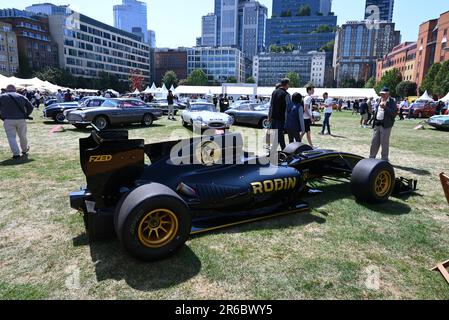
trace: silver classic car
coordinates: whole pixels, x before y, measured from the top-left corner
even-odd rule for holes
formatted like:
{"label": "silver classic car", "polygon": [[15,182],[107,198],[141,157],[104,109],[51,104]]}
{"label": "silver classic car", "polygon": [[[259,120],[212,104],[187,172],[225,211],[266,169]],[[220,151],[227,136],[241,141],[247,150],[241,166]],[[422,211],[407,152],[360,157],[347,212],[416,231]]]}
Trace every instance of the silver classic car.
{"label": "silver classic car", "polygon": [[195,129],[205,130],[206,129],[229,129],[233,123],[233,119],[229,115],[222,113],[216,111],[216,107],[211,103],[205,102],[195,102],[190,104],[188,108],[182,112],[182,123],[184,127],[191,126]]}
{"label": "silver classic car", "polygon": [[67,121],[78,128],[85,128],[89,125],[93,124],[100,130],[104,130],[111,126],[139,123],[145,126],[151,126],[153,122],[162,116],[162,109],[151,107],[140,100],[136,99],[106,99],[101,106],[94,108],[83,108],[79,110],[73,111],[67,114]]}

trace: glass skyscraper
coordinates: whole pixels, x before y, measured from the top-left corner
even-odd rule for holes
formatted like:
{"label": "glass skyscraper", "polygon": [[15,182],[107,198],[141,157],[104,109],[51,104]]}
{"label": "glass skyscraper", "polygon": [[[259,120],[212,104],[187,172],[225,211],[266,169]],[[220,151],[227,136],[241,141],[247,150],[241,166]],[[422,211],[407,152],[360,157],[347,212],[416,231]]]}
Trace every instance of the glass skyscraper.
{"label": "glass skyscraper", "polygon": [[[281,46],[290,44],[294,45],[297,50],[304,52],[319,50],[326,44],[335,39],[335,31],[337,24],[337,17],[331,14],[331,0],[273,0],[273,14],[272,18],[267,20],[267,37],[266,41],[267,47],[271,45],[276,45]],[[310,6],[310,15],[300,15],[299,11],[302,6]]]}
{"label": "glass skyscraper", "polygon": [[140,37],[144,42],[148,43],[147,11],[147,7],[146,3],[142,1],[132,0],[121,0],[123,1],[121,5],[116,5],[113,7],[114,13],[114,26],[119,29],[132,33]]}
{"label": "glass skyscraper", "polygon": [[366,0],[365,13],[365,19],[378,20],[386,21],[391,22],[393,21],[394,0]]}

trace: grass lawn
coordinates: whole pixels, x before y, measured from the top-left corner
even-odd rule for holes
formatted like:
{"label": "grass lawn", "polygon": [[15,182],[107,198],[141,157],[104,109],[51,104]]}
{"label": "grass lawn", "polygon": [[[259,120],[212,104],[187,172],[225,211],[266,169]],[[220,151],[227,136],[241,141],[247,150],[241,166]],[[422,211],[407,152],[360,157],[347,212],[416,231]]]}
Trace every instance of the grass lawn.
{"label": "grass lawn", "polygon": [[[90,131],[79,131],[66,124],[64,133],[49,133],[54,124],[44,122],[36,111],[28,127],[31,149],[30,162],[20,165],[9,165],[10,153],[3,128],[0,132],[0,299],[299,299],[449,299],[448,286],[440,274],[427,270],[440,262],[449,259],[449,207],[445,201],[438,174],[449,169],[449,133],[431,129],[415,131],[418,120],[397,122],[392,135],[391,161],[396,166],[397,175],[419,179],[419,193],[407,199],[392,199],[389,203],[377,206],[366,206],[355,202],[348,185],[335,182],[319,185],[324,194],[305,199],[311,204],[311,212],[241,226],[190,239],[182,250],[169,260],[146,264],[135,261],[124,252],[117,241],[88,245],[81,216],[69,207],[68,194],[86,183],[78,161],[78,139],[88,135]],[[313,127],[314,143],[319,146],[367,156],[372,130],[359,128],[359,118],[346,112],[333,115],[331,119],[334,133],[340,137],[318,136],[319,128]],[[163,119],[150,128],[133,127],[130,132],[131,138],[145,138],[147,143],[166,140],[168,136],[187,137],[190,132],[179,123]],[[379,289],[370,289],[366,284],[373,269],[380,272]],[[256,128],[234,127],[247,136],[254,136]]]}

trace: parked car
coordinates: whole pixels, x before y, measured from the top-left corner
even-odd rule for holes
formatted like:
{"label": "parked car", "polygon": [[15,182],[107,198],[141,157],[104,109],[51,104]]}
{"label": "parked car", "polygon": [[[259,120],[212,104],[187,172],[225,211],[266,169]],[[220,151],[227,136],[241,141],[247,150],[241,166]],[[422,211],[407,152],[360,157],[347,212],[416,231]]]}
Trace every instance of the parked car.
{"label": "parked car", "polygon": [[413,112],[412,117],[417,118],[429,118],[435,115],[436,111],[436,103],[434,102],[419,100],[418,100],[411,104],[409,108],[405,108],[403,109],[403,113],[404,117],[409,115],[410,108],[413,108]]}
{"label": "parked car", "polygon": [[43,111],[43,118],[51,119],[57,123],[64,123],[68,112],[80,108],[88,108],[97,107],[101,105],[106,99],[101,97],[86,97],[77,102],[59,103],[55,103],[47,107]]}
{"label": "parked car", "polygon": [[258,126],[260,128],[265,128],[269,126],[268,119],[268,114],[270,105],[268,104],[249,103],[245,103],[237,106],[226,111],[225,113],[232,117],[235,124],[242,124]]}
{"label": "parked car", "polygon": [[[162,109],[163,113],[164,114],[168,114],[168,102],[166,98],[158,98],[156,99],[155,99],[151,102],[147,104],[153,107]],[[186,104],[174,101],[174,115],[177,115],[178,111],[186,109]]]}
{"label": "parked car", "polygon": [[59,101],[55,98],[50,98],[46,100],[45,99],[44,106],[47,107],[53,104],[58,102]]}
{"label": "parked car", "polygon": [[434,127],[439,130],[449,130],[449,115],[437,115],[439,116],[435,116],[431,117],[428,121],[428,124],[433,127]]}
{"label": "parked car", "polygon": [[216,107],[211,103],[201,102],[195,102],[190,104],[183,112],[181,117],[183,126],[186,127],[191,126],[195,128],[203,130],[210,129],[229,129],[233,123],[233,118],[225,113],[221,113],[216,111]]}
{"label": "parked car", "polygon": [[111,126],[131,124],[136,123],[140,123],[145,126],[151,126],[155,120],[159,119],[164,114],[160,108],[151,107],[138,99],[106,99],[101,106],[93,108],[83,108],[79,110],[72,111],[67,114],[67,120],[77,128],[85,128],[91,124],[95,125],[100,130],[104,130]]}

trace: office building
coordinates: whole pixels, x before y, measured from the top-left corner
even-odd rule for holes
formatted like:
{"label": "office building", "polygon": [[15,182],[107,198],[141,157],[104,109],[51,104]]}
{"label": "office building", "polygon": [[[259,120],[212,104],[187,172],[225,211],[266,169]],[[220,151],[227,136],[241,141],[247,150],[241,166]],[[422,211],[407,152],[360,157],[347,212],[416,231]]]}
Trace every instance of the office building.
{"label": "office building", "polygon": [[218,45],[219,44],[221,43],[221,4],[222,0],[214,0],[214,13],[217,18],[217,35],[216,39]]}
{"label": "office building", "polygon": [[[273,13],[272,18],[267,20],[267,25],[266,46],[274,45],[281,46],[292,44],[298,50],[306,53],[310,51],[320,50],[325,45],[335,39],[335,32],[337,25],[337,17],[331,13],[331,1],[305,0],[277,0],[273,2]],[[300,9],[308,6],[310,9],[310,15],[305,15]],[[324,13],[319,11],[324,9]]]}
{"label": "office building", "polygon": [[38,4],[34,4],[30,6],[26,7],[25,11],[27,11],[36,14],[41,14],[50,16],[51,15],[67,15],[71,14],[71,10],[68,5],[56,5],[49,3],[40,3]]}
{"label": "office building", "polygon": [[157,48],[155,54],[155,59],[154,63],[155,73],[155,81],[158,86],[160,86],[162,82],[164,76],[167,71],[174,71],[176,74],[179,80],[186,79],[188,75],[187,68],[187,49],[185,48],[172,49],[166,48]]}
{"label": "office building", "polygon": [[123,0],[122,4],[113,6],[114,18],[114,26],[119,29],[132,33],[140,37],[144,42],[148,43],[148,36],[147,29],[148,31],[147,20],[147,6],[146,2],[142,1],[132,0]]}
{"label": "office building", "polygon": [[5,23],[0,21],[0,74],[6,76],[11,76],[15,75],[18,71],[19,67],[19,60],[17,42],[16,34],[13,31],[11,24]]}
{"label": "office building", "polygon": [[254,56],[265,50],[265,45],[266,23],[268,12],[267,8],[255,0],[241,2],[239,6],[239,47],[245,55],[245,57],[251,61]]}
{"label": "office building", "polygon": [[188,63],[188,74],[197,69],[202,69],[207,75],[210,83],[218,82],[221,83],[226,82],[229,78],[233,77],[240,83],[245,81],[244,56],[242,52],[236,48],[228,47],[220,47],[216,48],[210,47],[195,47],[187,49]]}
{"label": "office building", "polygon": [[149,41],[148,41],[150,48],[156,48],[157,44],[156,46],[156,34],[154,30],[148,30],[148,37]]}
{"label": "office building", "polygon": [[395,24],[381,21],[368,20],[366,21],[351,21],[341,26],[338,31],[335,44],[336,52],[336,58],[334,62],[334,68],[337,85],[338,87],[343,80],[353,79],[359,81],[366,81],[371,77],[376,75],[376,68],[377,60],[389,53],[394,47],[400,43],[400,32],[395,30]]}
{"label": "office building", "polygon": [[405,42],[393,48],[393,50],[382,58],[377,61],[376,81],[380,81],[382,77],[386,72],[396,69],[400,71],[404,81],[414,81],[413,77],[414,71],[414,67],[416,58],[417,46],[415,42]]}
{"label": "office building", "polygon": [[274,86],[290,72],[294,72],[298,74],[300,78],[300,85],[302,86],[311,81],[316,87],[323,87],[325,82],[326,53],[314,51],[306,53],[299,51],[294,51],[290,53],[262,53],[254,58],[253,67],[253,76],[259,86]]}
{"label": "office building", "polygon": [[416,83],[420,86],[425,76],[432,65],[437,62],[442,63],[449,60],[449,47],[447,43],[449,35],[449,11],[441,14],[439,18],[437,19],[430,20],[420,25],[417,43],[417,53],[414,79]]}
{"label": "office building", "polygon": [[365,19],[382,21],[393,22],[393,18],[394,0],[366,0],[365,11]]}
{"label": "office building", "polygon": [[145,82],[148,83],[150,79],[150,58],[149,56],[150,48],[148,44],[141,42],[141,37],[108,25],[76,12],[72,12],[68,17],[64,15],[53,15],[49,16],[50,33],[58,46],[58,52],[59,64],[62,68],[66,68],[75,76],[89,78],[97,78],[101,72],[106,72],[117,76],[119,80],[128,81],[131,72],[135,70],[141,72]]}
{"label": "office building", "polygon": [[0,21],[11,24],[14,31],[17,37],[17,44],[19,56],[19,67],[20,75],[26,77],[31,77],[32,73],[47,67],[59,67],[57,45],[52,39],[50,34],[48,17],[44,15],[39,15],[32,13],[15,9],[0,10]]}
{"label": "office building", "polygon": [[202,27],[201,46],[207,46],[214,47],[218,45],[217,38],[218,27],[217,22],[217,17],[214,13],[210,13],[207,15],[202,17]]}
{"label": "office building", "polygon": [[221,16],[220,39],[220,46],[238,46],[238,22],[239,4],[239,0],[222,0],[221,5]]}

